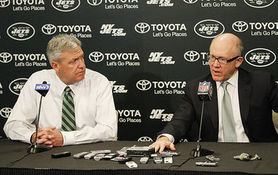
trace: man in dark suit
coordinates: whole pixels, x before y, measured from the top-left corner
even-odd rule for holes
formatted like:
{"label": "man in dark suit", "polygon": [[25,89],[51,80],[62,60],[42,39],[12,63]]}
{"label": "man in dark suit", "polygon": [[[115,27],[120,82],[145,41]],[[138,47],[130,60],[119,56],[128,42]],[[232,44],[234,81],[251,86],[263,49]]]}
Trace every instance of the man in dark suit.
{"label": "man in dark suit", "polygon": [[278,141],[278,137],[272,119],[272,110],[278,112],[278,87],[270,73],[262,72],[250,72],[243,69],[239,68],[243,61],[242,53],[243,49],[242,41],[236,36],[230,33],[226,33],[218,36],[212,40],[210,47],[210,52],[208,58],[210,69],[210,74],[200,78],[191,81],[187,83],[182,104],[180,105],[173,118],[160,133],[155,143],[152,144],[156,151],[163,151],[165,147],[175,151],[174,142],[175,142],[187,136],[193,124],[200,124],[201,109],[202,103],[198,98],[197,93],[199,82],[207,81],[212,83],[213,95],[211,100],[205,102],[204,114],[203,119],[201,138],[202,141],[229,142],[271,142]]}

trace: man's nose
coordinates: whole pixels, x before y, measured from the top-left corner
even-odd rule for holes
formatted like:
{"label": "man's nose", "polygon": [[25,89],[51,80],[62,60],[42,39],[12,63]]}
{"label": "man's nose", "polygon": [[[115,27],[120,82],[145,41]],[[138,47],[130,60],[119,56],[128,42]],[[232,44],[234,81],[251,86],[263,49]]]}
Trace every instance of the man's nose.
{"label": "man's nose", "polygon": [[220,67],[220,63],[219,63],[218,59],[215,59],[214,63],[213,61],[213,66],[218,67]]}
{"label": "man's nose", "polygon": [[83,58],[79,60],[78,67],[81,68],[85,68],[85,62]]}

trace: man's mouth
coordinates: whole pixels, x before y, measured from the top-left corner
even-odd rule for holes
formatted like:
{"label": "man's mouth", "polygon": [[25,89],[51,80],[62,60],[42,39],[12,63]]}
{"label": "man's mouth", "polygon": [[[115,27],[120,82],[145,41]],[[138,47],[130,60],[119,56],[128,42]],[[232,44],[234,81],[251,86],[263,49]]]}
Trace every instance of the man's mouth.
{"label": "man's mouth", "polygon": [[221,74],[221,72],[219,71],[214,70],[212,71],[215,76],[220,76]]}

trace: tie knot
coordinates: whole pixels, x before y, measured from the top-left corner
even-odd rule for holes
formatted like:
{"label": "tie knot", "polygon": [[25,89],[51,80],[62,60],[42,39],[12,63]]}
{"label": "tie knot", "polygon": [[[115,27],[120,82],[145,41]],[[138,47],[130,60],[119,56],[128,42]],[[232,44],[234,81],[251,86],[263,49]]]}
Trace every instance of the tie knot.
{"label": "tie knot", "polygon": [[226,89],[227,91],[227,86],[231,83],[227,82],[222,82],[221,85],[225,91]]}
{"label": "tie knot", "polygon": [[72,91],[71,90],[69,86],[65,86],[67,87],[64,89],[64,92],[68,93]]}

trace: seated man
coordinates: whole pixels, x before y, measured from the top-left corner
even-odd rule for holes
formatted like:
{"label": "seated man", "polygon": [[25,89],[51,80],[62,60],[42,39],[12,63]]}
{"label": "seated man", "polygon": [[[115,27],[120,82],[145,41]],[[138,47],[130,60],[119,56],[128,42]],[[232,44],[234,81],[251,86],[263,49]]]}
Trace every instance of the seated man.
{"label": "seated man", "polygon": [[106,77],[99,73],[86,68],[84,60],[84,54],[81,46],[81,42],[76,38],[70,35],[61,34],[52,38],[47,45],[47,55],[52,69],[39,71],[32,74],[24,86],[12,111],[4,127],[4,130],[8,138],[29,143],[35,140],[35,121],[38,113],[40,94],[35,91],[35,85],[45,81],[50,85],[50,89],[46,96],[42,99],[42,103],[40,115],[37,144],[48,147],[86,143],[102,141],[109,141],[117,139],[117,118],[113,99],[111,86]]}
{"label": "seated man", "polygon": [[205,102],[201,138],[202,141],[234,142],[278,142],[278,137],[272,119],[272,110],[278,112],[278,87],[273,78],[269,73],[256,71],[256,73],[239,68],[243,61],[242,53],[243,49],[242,41],[236,36],[230,33],[226,33],[218,36],[212,40],[210,47],[210,52],[208,56],[208,60],[210,68],[210,74],[188,82],[186,86],[185,93],[182,103],[175,113],[173,118],[160,133],[156,142],[152,144],[156,151],[163,151],[165,147],[175,151],[174,141],[177,141],[187,135],[194,122],[200,124],[200,116],[202,103],[198,98],[197,93],[199,82],[207,81],[212,83],[213,91],[213,95],[211,101]]}

